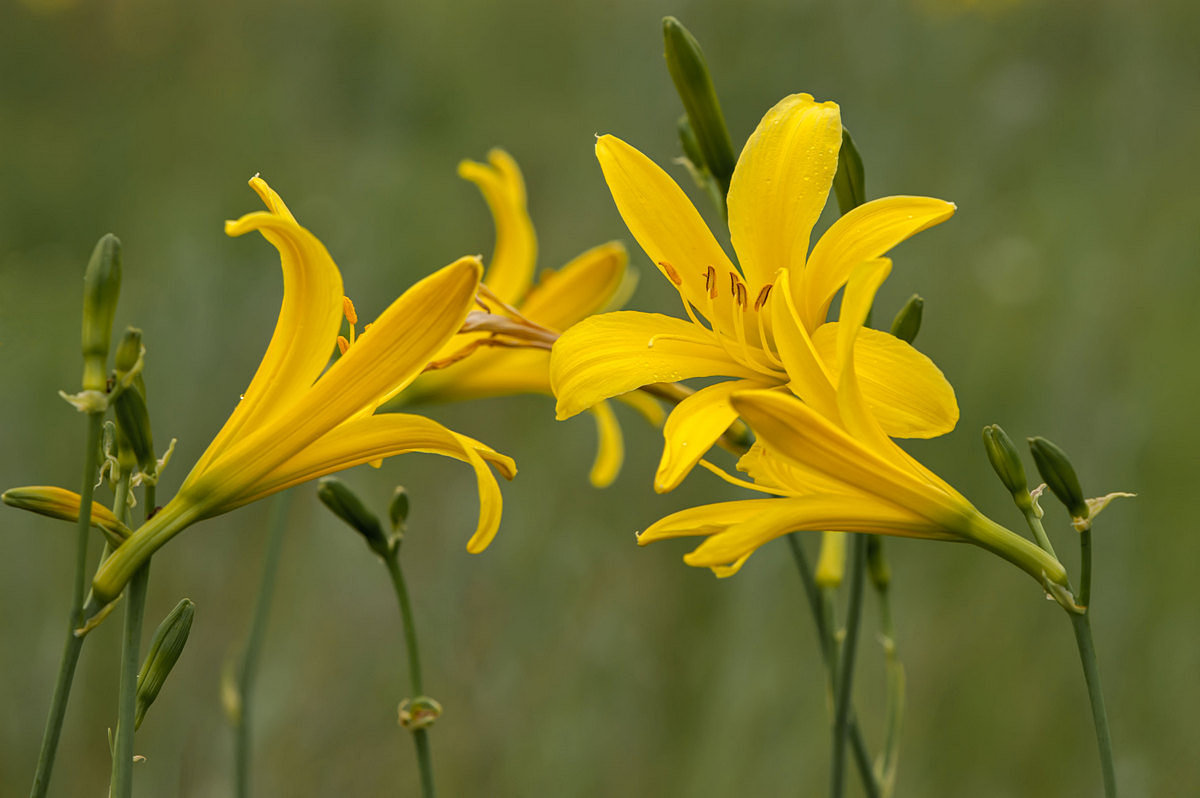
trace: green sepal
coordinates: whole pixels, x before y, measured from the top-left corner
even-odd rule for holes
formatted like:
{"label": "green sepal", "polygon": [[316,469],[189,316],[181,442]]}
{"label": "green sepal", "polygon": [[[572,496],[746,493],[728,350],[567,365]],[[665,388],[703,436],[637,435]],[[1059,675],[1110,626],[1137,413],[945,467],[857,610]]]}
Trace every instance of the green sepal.
{"label": "green sepal", "polygon": [[910,344],[914,341],[922,324],[924,299],[915,293],[897,313],[891,324],[890,331],[893,336]]}
{"label": "green sepal", "polygon": [[398,536],[402,536],[405,529],[406,523],[410,508],[409,499],[406,489],[402,486],[397,486],[393,494],[388,510],[389,518],[393,532]]}
{"label": "green sepal", "polygon": [[351,489],[335,477],[326,477],[321,479],[318,485],[317,494],[322,503],[349,526],[362,535],[368,546],[382,557],[389,557],[393,547],[384,533],[378,517],[368,509]]}
{"label": "green sepal", "polygon": [[82,351],[84,362],[82,385],[84,391],[105,391],[108,375],[107,362],[110,345],[112,325],[120,290],[122,265],[120,240],[111,234],[106,234],[95,246],[85,273],[82,319]]}
{"label": "green sepal", "polygon": [[1040,437],[1028,438],[1032,454],[1039,473],[1049,488],[1066,507],[1077,527],[1080,522],[1086,522],[1090,515],[1089,507],[1083,495],[1077,475],[1066,453],[1059,447],[1047,439]]}
{"label": "green sepal", "polygon": [[696,40],[676,18],[668,16],[663,19],[664,53],[668,68],[695,134],[701,160],[695,165],[705,167],[717,182],[722,196],[727,194],[736,162],[732,143],[701,48]]}
{"label": "green sepal", "polygon": [[183,598],[159,625],[137,677],[135,720],[134,729],[139,728],[149,708],[157,697],[168,676],[181,655],[190,633],[195,613],[195,605],[189,598]]}
{"label": "green sepal", "polygon": [[983,442],[989,460],[998,477],[1012,496],[1014,501],[1024,513],[1033,509],[1033,502],[1029,492],[1025,471],[1019,454],[1012,440],[999,425],[993,424],[984,427],[982,433]]}
{"label": "green sepal", "polygon": [[865,202],[865,174],[862,160],[848,130],[843,127],[841,146],[839,152],[838,163],[833,182],[833,186],[837,197],[840,212],[844,215]]}

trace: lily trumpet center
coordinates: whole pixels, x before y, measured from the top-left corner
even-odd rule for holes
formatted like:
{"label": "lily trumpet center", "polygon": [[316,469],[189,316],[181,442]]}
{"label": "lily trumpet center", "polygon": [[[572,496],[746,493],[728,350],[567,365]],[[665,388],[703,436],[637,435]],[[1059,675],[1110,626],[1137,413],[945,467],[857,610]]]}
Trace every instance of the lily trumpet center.
{"label": "lily trumpet center", "polygon": [[[774,343],[767,306],[774,286],[769,282],[759,286],[749,285],[737,271],[728,271],[727,279],[709,264],[702,273],[705,288],[703,306],[698,308],[680,291],[685,311],[695,326],[706,332],[732,360],[749,369],[783,382],[787,382],[787,375]],[[666,261],[659,261],[659,266],[676,287],[683,287],[683,277],[675,266]],[[646,345],[652,349],[656,341],[671,337],[665,334],[653,336]],[[696,311],[709,320],[709,325],[702,324]]]}

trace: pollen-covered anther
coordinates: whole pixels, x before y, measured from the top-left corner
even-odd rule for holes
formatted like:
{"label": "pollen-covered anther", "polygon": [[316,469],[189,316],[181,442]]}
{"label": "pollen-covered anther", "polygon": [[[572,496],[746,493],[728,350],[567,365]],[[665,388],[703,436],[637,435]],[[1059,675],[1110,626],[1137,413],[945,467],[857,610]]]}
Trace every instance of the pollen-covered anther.
{"label": "pollen-covered anther", "polygon": [[665,261],[661,261],[657,263],[664,271],[673,284],[680,287],[683,283],[682,278],[673,265]]}
{"label": "pollen-covered anther", "polygon": [[350,344],[349,340],[345,336],[338,335],[336,341],[340,354],[345,355],[349,348]]}
{"label": "pollen-covered anther", "polygon": [[738,281],[736,284],[735,297],[738,304],[744,310],[748,309],[748,291],[744,283]]}
{"label": "pollen-covered anther", "polygon": [[705,284],[706,290],[710,299],[714,299],[717,297],[716,270],[711,264],[706,268],[705,277]]}
{"label": "pollen-covered anther", "polygon": [[345,317],[350,324],[353,325],[357,324],[358,319],[354,305],[350,298],[346,296],[343,296],[343,310]]}
{"label": "pollen-covered anther", "polygon": [[759,311],[766,303],[773,286],[772,284],[768,283],[761,289],[754,303],[754,310]]}

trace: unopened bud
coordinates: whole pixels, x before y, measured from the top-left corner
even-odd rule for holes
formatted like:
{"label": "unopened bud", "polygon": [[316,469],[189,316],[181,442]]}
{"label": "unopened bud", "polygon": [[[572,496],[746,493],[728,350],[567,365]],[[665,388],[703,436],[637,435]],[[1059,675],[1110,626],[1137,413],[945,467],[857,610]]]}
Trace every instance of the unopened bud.
{"label": "unopened bud", "polygon": [[842,141],[833,183],[839,206],[840,212],[844,215],[865,202],[865,173],[862,160],[847,129],[842,128]]}
{"label": "unopened bud", "polygon": [[1077,528],[1086,522],[1091,514],[1083,495],[1078,478],[1072,464],[1063,450],[1049,440],[1039,437],[1033,437],[1028,440],[1039,473],[1049,488],[1068,510]]}
{"label": "unopened bud", "polygon": [[982,433],[983,442],[990,462],[998,477],[1012,496],[1014,501],[1022,511],[1030,511],[1033,506],[1021,458],[1012,440],[999,425],[993,424],[984,427]]}
{"label": "unopened bud", "polygon": [[127,327],[116,350],[114,358],[114,366],[119,379],[134,370],[143,354],[142,330],[132,327]]}
{"label": "unopened bud", "polygon": [[137,677],[135,720],[135,730],[140,726],[149,708],[157,697],[168,676],[180,657],[189,636],[195,613],[195,605],[190,599],[184,598],[179,602],[158,627]]}
{"label": "unopened bud", "polygon": [[878,535],[868,535],[866,546],[866,562],[868,575],[876,589],[882,592],[887,590],[890,586],[891,574],[889,564],[884,554],[882,537]]}
{"label": "unopened bud", "polygon": [[82,352],[84,359],[82,386],[84,390],[105,391],[108,373],[107,364],[113,319],[120,291],[121,275],[121,247],[119,239],[108,233],[95,246],[85,274],[82,326]]}
{"label": "unopened bud", "polygon": [[394,534],[402,534],[405,527],[407,518],[409,511],[409,498],[404,486],[397,486],[389,506],[389,517]]}
{"label": "unopened bud", "polygon": [[893,336],[910,344],[914,341],[919,331],[922,322],[924,299],[915,293],[897,313],[892,322],[890,330]]}
{"label": "unopened bud", "polygon": [[677,124],[677,131],[681,147],[685,156],[694,169],[702,173],[707,172],[704,156],[694,130],[686,113],[679,117]]}
{"label": "unopened bud", "polygon": [[694,164],[705,168],[716,178],[722,198],[727,193],[736,161],[732,144],[706,63],[698,42],[676,18],[669,16],[663,19],[665,57],[669,71],[691,123],[702,159]]}
{"label": "unopened bud", "polygon": [[132,453],[141,472],[152,480],[157,480],[157,465],[149,416],[143,392],[144,388],[140,375],[140,365],[144,352],[141,330],[130,327],[126,331],[116,351],[115,366],[118,381],[125,384],[118,388],[112,402],[119,433],[118,442],[125,445]]}
{"label": "unopened bud", "polygon": [[399,725],[412,731],[429,727],[439,718],[443,711],[442,706],[433,698],[426,696],[420,696],[410,699],[406,699],[400,703],[398,710]]}
{"label": "unopened bud", "polygon": [[[29,486],[10,489],[0,495],[0,500],[9,505],[49,517],[67,521],[78,521],[81,497],[76,493],[62,488],[51,486]],[[90,520],[91,525],[101,530],[114,548],[131,535],[131,530],[116,517],[108,508],[93,502]]]}
{"label": "unopened bud", "polygon": [[361,534],[370,548],[384,558],[390,554],[391,547],[378,519],[345,484],[335,477],[327,477],[320,480],[317,493],[322,503],[349,526]]}
{"label": "unopened bud", "polygon": [[844,578],[846,559],[846,533],[827,531],[822,533],[821,546],[815,571],[815,580],[818,585],[825,588],[836,588],[840,586]]}

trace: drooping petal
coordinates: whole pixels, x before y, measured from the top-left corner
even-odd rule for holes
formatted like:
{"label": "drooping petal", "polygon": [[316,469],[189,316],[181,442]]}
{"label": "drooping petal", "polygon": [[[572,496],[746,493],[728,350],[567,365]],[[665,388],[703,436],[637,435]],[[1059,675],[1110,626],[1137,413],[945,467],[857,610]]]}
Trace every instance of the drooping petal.
{"label": "drooping petal", "polygon": [[621,285],[625,274],[628,260],[624,246],[618,242],[610,242],[584,252],[558,271],[546,271],[521,305],[521,313],[528,319],[556,331],[562,331],[584,318],[605,308]]}
{"label": "drooping petal", "polygon": [[460,176],[475,183],[483,195],[492,213],[496,230],[496,243],[483,280],[500,299],[511,305],[517,305],[532,284],[537,255],[536,235],[528,213],[525,187],[519,167],[507,152],[494,148],[488,154],[488,164],[467,160],[460,162],[458,172]]}
{"label": "drooping petal", "polygon": [[482,267],[477,258],[463,258],[418,282],[396,300],[336,363],[310,388],[289,404],[287,411],[266,416],[257,428],[242,435],[202,471],[194,470],[180,491],[203,481],[208,503],[219,506],[223,496],[237,487],[255,483],[281,463],[288,460],[343,421],[357,415],[368,415],[391,393],[398,392],[415,377],[438,349],[460,328],[473,301]]}
{"label": "drooping petal", "polygon": [[836,372],[831,372],[818,354],[808,332],[800,323],[792,297],[790,270],[783,270],[778,274],[776,297],[772,302],[773,332],[777,349],[789,379],[788,389],[829,417],[836,416],[837,408],[834,384]]}
{"label": "drooping petal", "polygon": [[475,470],[480,501],[480,515],[476,531],[468,544],[468,549],[473,552],[482,551],[494,536],[500,521],[502,500],[498,484],[485,462],[491,462],[501,474],[510,479],[516,474],[515,465],[511,459],[472,439],[454,432],[428,418],[406,414],[387,414],[356,418],[343,423],[274,469],[221,510],[242,505],[296,484],[377,459],[410,452],[434,453],[469,463]]}
{"label": "drooping petal", "polygon": [[244,429],[252,429],[292,402],[316,380],[328,363],[342,319],[343,287],[340,273],[326,249],[314,235],[297,224],[279,196],[256,176],[250,183],[272,211],[252,213],[226,224],[226,234],[236,237],[257,229],[278,250],[284,278],[284,294],[276,327],[262,360],[244,396],[193,469],[199,473]]}
{"label": "drooping petal", "polygon": [[[708,266],[715,268],[718,287],[735,268],[692,203],[671,177],[643,154],[615,136],[605,135],[597,139],[596,152],[606,181],[623,220],[644,251],[655,264],[669,263],[681,282],[677,287],[685,299],[706,315],[709,302],[705,276]],[[715,318],[709,320],[720,329],[732,330],[732,303],[726,298],[713,304]]]}
{"label": "drooping petal", "polygon": [[749,380],[732,380],[717,383],[698,390],[679,403],[670,413],[663,430],[665,445],[655,478],[654,488],[657,493],[669,492],[677,486],[737,418],[737,413],[729,402],[729,396],[736,391],[769,387],[760,382]]}
{"label": "drooping petal", "polygon": [[833,479],[818,469],[802,466],[789,458],[784,457],[765,446],[762,440],[757,440],[737,462],[738,470],[750,476],[754,483],[768,490],[781,490],[793,496],[820,493],[836,493],[846,491],[844,482]]}
{"label": "drooping petal", "polygon": [[550,365],[550,384],[558,400],[557,417],[562,421],[599,402],[652,383],[677,381],[694,377],[721,376],[753,378],[757,373],[736,362],[706,333],[690,322],[662,315],[628,311],[620,311],[590,317],[567,330],[554,345]]}
{"label": "drooping petal", "polygon": [[783,500],[769,499],[750,499],[703,505],[684,509],[660,519],[638,535],[638,545],[644,545],[666,539],[689,536],[701,536],[715,534],[764,512]]}
{"label": "drooping petal", "polygon": [[955,205],[941,200],[923,197],[893,196],[867,202],[836,220],[815,245],[801,280],[794,282],[793,288],[804,325],[811,331],[823,322],[833,296],[848,279],[852,270],[860,263],[883,255],[910,236],[950,218],[955,210]]}
{"label": "drooping petal", "polygon": [[867,408],[860,384],[855,358],[856,342],[872,306],[877,290],[890,272],[891,264],[889,259],[882,258],[862,263],[852,271],[843,298],[836,341],[840,364],[837,398],[839,412],[844,426],[851,435],[886,458],[895,446],[883,431],[875,417]]}
{"label": "drooping petal", "polygon": [[590,483],[597,488],[606,488],[614,481],[622,466],[624,454],[623,440],[620,426],[609,403],[603,401],[593,405],[590,409],[597,426],[598,443],[597,454],[589,475]]}
{"label": "drooping petal", "polygon": [[615,399],[630,407],[645,419],[651,426],[658,427],[664,423],[666,414],[662,406],[657,399],[643,392],[635,390],[615,397]]}
{"label": "drooping petal", "polygon": [[[854,346],[855,368],[866,406],[888,436],[903,438],[931,438],[950,432],[957,423],[959,412],[953,388],[940,370],[929,358],[909,344],[885,332],[863,327]],[[832,373],[841,373],[841,364],[836,341],[840,322],[831,322],[818,327],[811,338],[819,356]]]}
{"label": "drooping petal", "polygon": [[734,250],[753,289],[771,281],[778,268],[795,268],[798,273],[806,261],[811,232],[827,200],[836,168],[842,135],[839,106],[832,102],[817,103],[809,94],[795,94],[784,98],[766,113],[743,149],[732,177],[728,198],[729,224]]}

